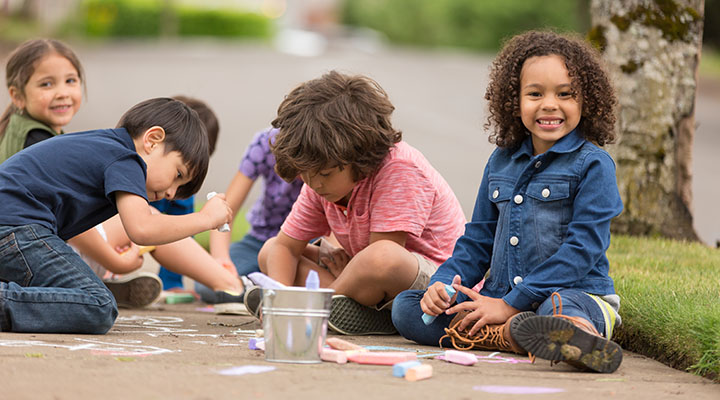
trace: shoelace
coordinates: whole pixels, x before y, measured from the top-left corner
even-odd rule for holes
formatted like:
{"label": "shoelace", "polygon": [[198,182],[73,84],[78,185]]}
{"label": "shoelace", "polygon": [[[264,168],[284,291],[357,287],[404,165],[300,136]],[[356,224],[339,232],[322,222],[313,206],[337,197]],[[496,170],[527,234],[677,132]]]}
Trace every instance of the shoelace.
{"label": "shoelace", "polygon": [[[450,338],[453,346],[459,350],[471,350],[477,343],[478,347],[487,343],[500,349],[510,349],[511,345],[503,336],[503,325],[485,326],[476,333],[474,338],[468,336],[465,332],[458,329],[459,324],[463,321],[460,319],[454,324],[445,330],[446,334],[440,338],[439,342],[441,349],[443,339]],[[456,342],[457,339],[460,343]]]}

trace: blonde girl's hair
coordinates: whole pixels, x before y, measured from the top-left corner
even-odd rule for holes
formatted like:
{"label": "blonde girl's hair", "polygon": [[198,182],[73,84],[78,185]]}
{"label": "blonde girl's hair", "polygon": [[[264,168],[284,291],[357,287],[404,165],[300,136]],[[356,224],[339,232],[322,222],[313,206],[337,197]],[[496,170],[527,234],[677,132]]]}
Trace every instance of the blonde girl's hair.
{"label": "blonde girl's hair", "polygon": [[[80,81],[84,87],[85,81],[83,68],[76,54],[63,42],[53,39],[43,38],[45,39],[34,39],[26,41],[16,48],[10,55],[6,65],[6,85],[8,89],[15,86],[24,97],[24,88],[35,70],[36,63],[44,57],[50,54],[56,53],[66,58],[74,66],[77,71]],[[11,102],[0,118],[0,139],[4,135],[7,125],[12,114],[22,112]]]}

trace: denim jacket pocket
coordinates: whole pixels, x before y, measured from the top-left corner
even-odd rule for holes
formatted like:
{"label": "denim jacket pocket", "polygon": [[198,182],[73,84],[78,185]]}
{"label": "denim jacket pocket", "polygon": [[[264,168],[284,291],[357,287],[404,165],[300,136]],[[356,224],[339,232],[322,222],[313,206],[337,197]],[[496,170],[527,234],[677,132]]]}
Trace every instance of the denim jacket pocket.
{"label": "denim jacket pocket", "polygon": [[28,286],[32,278],[32,272],[27,263],[24,256],[20,250],[14,232],[0,239],[0,281],[8,282],[12,281],[22,286]]}
{"label": "denim jacket pocket", "polygon": [[512,195],[513,191],[513,186],[512,182],[500,179],[490,179],[488,186],[488,199],[497,206],[501,213],[507,201],[509,201]]}
{"label": "denim jacket pocket", "polygon": [[541,261],[549,257],[556,252],[561,245],[567,234],[567,228],[572,215],[572,206],[570,196],[570,183],[566,181],[540,181],[529,183],[526,195],[532,199],[532,217],[534,221],[534,236],[537,241],[537,247]]}

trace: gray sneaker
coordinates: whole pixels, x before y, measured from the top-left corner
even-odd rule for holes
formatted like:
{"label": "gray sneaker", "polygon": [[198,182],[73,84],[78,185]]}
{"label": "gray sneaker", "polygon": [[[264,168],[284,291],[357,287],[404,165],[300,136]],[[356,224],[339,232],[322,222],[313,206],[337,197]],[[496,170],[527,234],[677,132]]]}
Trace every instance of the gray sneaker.
{"label": "gray sneaker", "polygon": [[346,296],[342,295],[333,295],[331,302],[331,314],[328,321],[328,327],[334,332],[347,335],[388,335],[398,333],[392,322],[390,309],[379,311],[371,307],[365,306]]}
{"label": "gray sneaker", "polygon": [[162,282],[157,275],[146,272],[137,272],[109,279],[103,280],[103,282],[112,293],[116,300],[118,307],[129,308],[141,308],[149,305],[155,302],[159,297],[162,291]]}

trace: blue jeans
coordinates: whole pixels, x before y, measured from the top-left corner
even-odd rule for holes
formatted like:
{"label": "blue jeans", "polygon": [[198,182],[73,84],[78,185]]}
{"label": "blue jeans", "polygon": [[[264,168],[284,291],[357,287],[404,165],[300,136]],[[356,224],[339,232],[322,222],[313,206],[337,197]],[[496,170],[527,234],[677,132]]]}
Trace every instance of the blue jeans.
{"label": "blue jeans", "polygon": [[[265,242],[248,234],[239,241],[231,244],[230,249],[230,257],[239,275],[245,276],[253,272],[259,272],[258,255],[259,252]],[[201,295],[202,299],[207,302],[212,302],[214,297],[214,291],[211,289],[197,282],[196,281],[195,286],[196,292]]]}
{"label": "blue jeans", "polygon": [[[431,325],[425,325],[421,318],[423,313],[420,306],[420,302],[426,290],[409,290],[401,293],[394,299],[392,311],[392,320],[395,327],[402,336],[423,345],[439,345],[439,340],[445,333],[444,328],[448,327],[454,315],[440,314]],[[581,317],[593,323],[599,332],[605,332],[605,322],[602,311],[596,302],[583,291],[575,289],[562,289],[558,291],[562,299],[562,315]],[[547,298],[535,311],[539,315],[553,315],[553,307],[551,298]],[[449,340],[443,343],[443,347],[453,347]]]}
{"label": "blue jeans", "polygon": [[50,230],[37,224],[21,226],[0,226],[0,331],[48,333],[73,333],[104,334],[112,327],[118,314],[117,306],[113,295],[85,262],[60,238]]}

